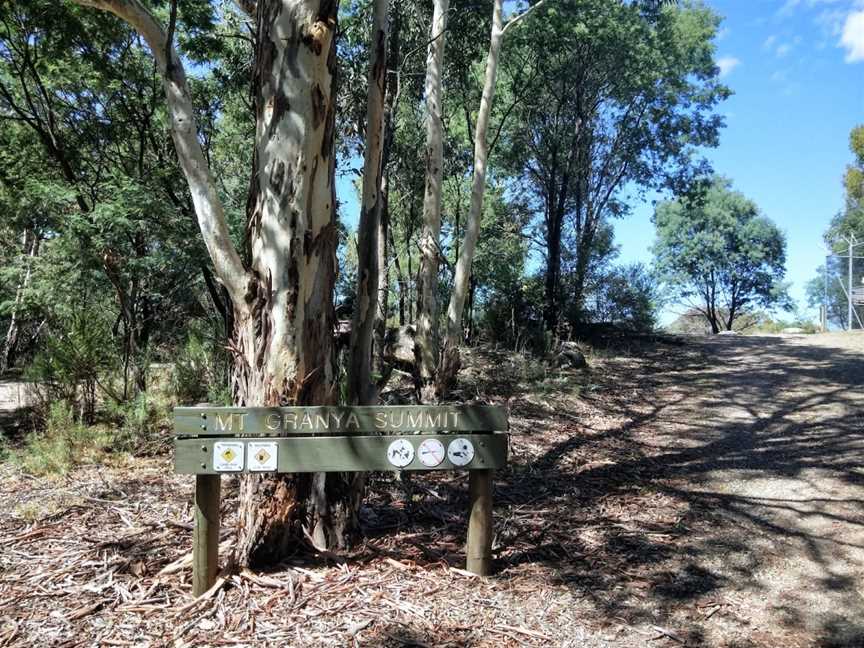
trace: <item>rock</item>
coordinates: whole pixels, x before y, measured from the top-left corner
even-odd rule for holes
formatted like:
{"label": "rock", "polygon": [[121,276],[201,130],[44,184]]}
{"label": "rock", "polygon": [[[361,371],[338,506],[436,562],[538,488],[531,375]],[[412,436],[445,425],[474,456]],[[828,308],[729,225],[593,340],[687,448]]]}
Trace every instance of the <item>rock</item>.
{"label": "rock", "polygon": [[781,333],[786,334],[803,334],[805,333],[804,329],[797,327],[788,327],[781,330]]}
{"label": "rock", "polygon": [[575,349],[565,349],[558,354],[555,359],[555,365],[559,367],[584,368],[587,367],[587,361],[583,353],[577,348]]}
{"label": "rock", "polygon": [[740,334],[736,331],[732,330],[728,330],[724,331],[720,331],[717,335],[732,336],[738,335]]}

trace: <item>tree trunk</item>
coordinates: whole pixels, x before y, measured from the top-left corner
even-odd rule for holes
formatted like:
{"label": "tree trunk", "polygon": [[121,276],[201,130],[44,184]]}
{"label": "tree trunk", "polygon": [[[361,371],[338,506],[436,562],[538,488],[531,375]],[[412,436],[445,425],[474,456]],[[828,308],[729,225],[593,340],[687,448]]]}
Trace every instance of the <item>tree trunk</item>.
{"label": "tree trunk", "polygon": [[548,257],[544,280],[544,321],[545,329],[554,334],[557,329],[560,313],[559,295],[560,287],[561,239],[562,218],[557,214],[552,214],[546,234],[546,241]]}
{"label": "tree trunk", "polygon": [[[336,403],[335,375],[332,353],[333,313],[332,298],[335,276],[336,242],[334,164],[336,2],[329,0],[259,0],[255,78],[257,127],[247,228],[252,277],[242,303],[235,303],[234,392],[237,405],[326,405]],[[348,474],[245,476],[241,483],[237,556],[239,564],[265,563],[282,557],[294,547],[302,526],[318,548],[343,548],[356,528],[357,492]]]}
{"label": "tree trunk", "polygon": [[444,392],[452,386],[461,365],[459,349],[463,336],[462,317],[469,286],[470,274],[480,228],[486,181],[486,171],[488,155],[487,134],[489,118],[495,91],[498,59],[503,35],[502,20],[503,0],[494,0],[490,44],[487,59],[483,90],[475,129],[474,150],[474,162],[471,201],[461,254],[456,263],[453,287],[448,307],[446,335],[439,378],[439,392]]}
{"label": "tree trunk", "polygon": [[424,402],[433,401],[435,390],[434,384],[439,358],[438,312],[438,280],[441,214],[443,158],[443,139],[441,78],[443,70],[446,22],[449,0],[434,0],[434,6],[431,30],[431,40],[428,51],[425,86],[426,106],[426,163],[423,211],[423,228],[420,244],[421,255],[418,283],[417,338],[420,360],[421,395]]}
{"label": "tree trunk", "polygon": [[596,225],[586,225],[579,240],[579,247],[577,251],[577,257],[574,280],[573,302],[575,315],[580,322],[584,321],[584,300],[585,285],[593,247],[594,234]]}
{"label": "tree trunk", "polygon": [[22,251],[26,256],[24,274],[17,287],[15,299],[10,318],[2,354],[0,358],[0,374],[4,373],[14,365],[19,344],[21,321],[21,309],[23,305],[24,295],[30,282],[34,259],[38,254],[40,239],[35,231],[28,229],[24,232]]}
{"label": "tree trunk", "polygon": [[[234,311],[232,382],[235,404],[243,406],[324,405],[336,403],[332,343],[334,316],[332,300],[335,274],[336,243],[334,161],[336,30],[337,0],[260,0],[257,4],[257,46],[255,68],[256,137],[248,209],[247,235],[250,267],[246,268],[232,243],[223,208],[199,140],[194,111],[182,64],[173,48],[171,37],[139,0],[75,0],[113,13],[130,23],[147,41],[162,74],[176,152],[191,194],[201,232],[219,280],[225,286]],[[295,548],[304,530],[319,547],[342,548],[356,527],[357,492],[344,474],[249,476],[242,479],[235,560],[242,565],[280,559]]]}
{"label": "tree trunk", "polygon": [[370,68],[368,78],[366,133],[361,208],[358,230],[358,262],[356,304],[352,320],[350,356],[348,370],[348,400],[351,405],[372,405],[378,400],[372,378],[372,339],[379,301],[379,281],[380,253],[379,244],[383,245],[386,257],[386,238],[379,242],[382,201],[382,163],[384,104],[387,62],[387,18],[388,0],[375,0],[371,42]]}

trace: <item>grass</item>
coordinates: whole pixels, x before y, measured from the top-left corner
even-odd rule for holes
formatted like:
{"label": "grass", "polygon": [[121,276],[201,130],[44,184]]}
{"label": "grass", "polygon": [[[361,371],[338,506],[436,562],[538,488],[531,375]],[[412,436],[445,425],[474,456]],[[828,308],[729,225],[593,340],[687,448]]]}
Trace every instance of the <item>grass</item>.
{"label": "grass", "polygon": [[64,404],[58,403],[51,407],[44,431],[34,432],[27,436],[22,447],[9,451],[9,459],[20,466],[25,472],[36,475],[66,475],[75,465],[99,460],[107,453],[114,449],[114,436],[110,427],[104,425],[88,426],[75,421],[70,408]]}

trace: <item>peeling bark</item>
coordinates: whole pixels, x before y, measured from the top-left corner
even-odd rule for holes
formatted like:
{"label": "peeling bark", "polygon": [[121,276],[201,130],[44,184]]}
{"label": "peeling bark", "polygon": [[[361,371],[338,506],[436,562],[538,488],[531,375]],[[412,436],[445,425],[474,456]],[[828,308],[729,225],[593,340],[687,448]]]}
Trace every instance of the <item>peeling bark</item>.
{"label": "peeling bark", "polygon": [[[241,304],[235,306],[234,391],[237,404],[262,406],[335,404],[336,398],[332,342],[336,244],[334,162],[336,2],[323,1],[260,0],[258,4],[258,41],[254,85],[256,89],[256,144],[248,208],[247,235],[253,278]],[[356,497],[348,476],[340,474],[249,476],[242,478],[236,560],[241,564],[267,563],[286,555],[304,533],[318,548],[343,548],[356,526]]]}
{"label": "peeling bark", "polygon": [[[146,40],[162,73],[177,155],[188,183],[199,225],[217,276],[228,292],[233,310],[233,337],[230,346],[235,361],[232,376],[235,404],[242,406],[325,405],[336,403],[332,340],[334,317],[332,300],[335,274],[337,232],[335,220],[334,149],[337,0],[259,0],[255,5],[258,32],[255,71],[256,138],[247,217],[247,239],[250,267],[245,269],[230,238],[223,210],[198,139],[193,108],[181,62],[164,30],[139,0],[75,0],[80,4],[110,11],[130,23]],[[356,528],[357,491],[343,473],[306,475],[250,476],[242,479],[235,560],[241,565],[268,562],[281,558],[296,548],[298,539],[305,535],[321,548],[343,548]]]}

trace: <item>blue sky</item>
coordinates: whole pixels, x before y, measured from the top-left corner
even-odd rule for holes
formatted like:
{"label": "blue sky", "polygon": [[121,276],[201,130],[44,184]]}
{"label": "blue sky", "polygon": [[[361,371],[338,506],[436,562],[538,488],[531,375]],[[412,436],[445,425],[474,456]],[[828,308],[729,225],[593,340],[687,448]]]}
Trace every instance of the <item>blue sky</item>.
{"label": "blue sky", "polygon": [[[864,121],[864,0],[713,0],[707,3],[725,18],[717,44],[717,55],[725,83],[736,93],[719,108],[727,118],[719,148],[707,152],[716,171],[732,179],[735,188],[753,200],[786,232],[788,243],[787,277],[792,283],[792,296],[804,306],[804,285],[824,259],[821,237],[830,220],[843,206],[842,173],[851,160],[847,138],[853,126]],[[621,248],[621,262],[650,261],[649,242],[653,240],[652,205],[637,205],[632,216],[616,223],[616,239]],[[662,318],[667,323],[679,309],[669,308]]]}
{"label": "blue sky", "polygon": [[[756,202],[764,212],[784,230],[788,239],[787,280],[792,281],[791,294],[804,307],[804,285],[824,261],[822,235],[830,220],[843,206],[842,174],[851,160],[847,139],[853,126],[864,122],[864,0],[706,0],[724,19],[717,41],[717,58],[724,81],[736,93],[718,109],[727,117],[719,148],[706,152],[716,171],[732,179],[735,188]],[[616,222],[616,241],[621,248],[619,262],[651,262],[650,246],[655,234],[651,219],[653,204],[639,203],[629,217]],[[351,176],[337,178],[337,190],[349,227],[356,227],[358,202]],[[669,323],[682,308],[668,307],[661,316],[662,323]],[[355,159],[351,166],[362,167],[362,160]]]}

